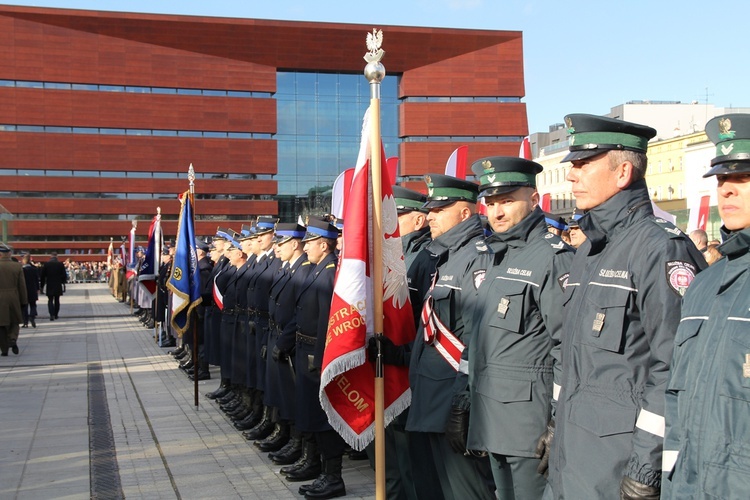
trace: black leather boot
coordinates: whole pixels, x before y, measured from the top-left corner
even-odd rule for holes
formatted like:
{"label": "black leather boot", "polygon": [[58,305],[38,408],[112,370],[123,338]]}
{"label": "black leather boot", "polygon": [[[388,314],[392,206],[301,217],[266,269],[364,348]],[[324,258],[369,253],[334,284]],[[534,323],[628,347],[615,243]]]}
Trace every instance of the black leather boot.
{"label": "black leather boot", "polygon": [[181,346],[174,350],[171,354],[173,357],[177,358],[183,354],[185,350],[185,346],[183,345],[181,345]]}
{"label": "black leather boot", "polygon": [[271,459],[274,464],[281,465],[287,465],[295,463],[300,458],[302,451],[302,442],[300,437],[296,436],[290,439],[285,446],[276,452],[269,453],[268,457]]}
{"label": "black leather boot", "polygon": [[260,421],[262,417],[262,413],[253,410],[241,420],[235,421],[233,425],[237,430],[242,431],[246,431],[252,429],[257,426]]}
{"label": "black leather boot", "polygon": [[227,394],[230,390],[229,385],[229,379],[223,378],[221,381],[220,386],[215,390],[211,392],[204,394],[207,398],[215,400]]}
{"label": "black leather boot", "polygon": [[323,468],[322,472],[315,482],[307,487],[300,487],[300,494],[304,494],[306,499],[327,499],[340,497],[346,495],[345,485],[341,475],[342,467],[342,456],[326,459],[323,463]]}
{"label": "black leather boot", "polygon": [[229,402],[235,399],[236,395],[236,393],[235,389],[230,386],[230,390],[227,394],[216,399],[216,402],[221,405],[227,404]]}
{"label": "black leather boot", "polygon": [[289,467],[288,473],[283,471],[287,468],[282,468],[281,472],[286,474],[286,479],[291,482],[308,481],[316,478],[320,475],[322,468],[320,458],[317,452],[317,446],[313,439],[304,440],[303,449],[303,454],[298,462]]}
{"label": "black leather boot", "polygon": [[243,433],[243,436],[250,441],[263,439],[270,435],[274,429],[274,425],[271,419],[271,411],[269,407],[263,407],[263,415],[259,423],[252,429]]}
{"label": "black leather boot", "polygon": [[290,427],[288,423],[284,422],[277,422],[273,431],[267,438],[254,442],[254,445],[264,452],[272,452],[280,450],[285,445],[286,445],[290,438]]}

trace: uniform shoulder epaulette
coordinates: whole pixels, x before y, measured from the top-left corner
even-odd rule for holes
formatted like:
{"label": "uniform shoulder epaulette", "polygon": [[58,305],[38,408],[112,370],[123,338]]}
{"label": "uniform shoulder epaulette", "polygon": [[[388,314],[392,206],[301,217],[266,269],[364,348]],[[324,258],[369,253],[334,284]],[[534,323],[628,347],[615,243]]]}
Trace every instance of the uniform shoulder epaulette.
{"label": "uniform shoulder epaulette", "polygon": [[304,262],[299,265],[301,266],[306,266],[311,264],[310,261],[304,261]]}
{"label": "uniform shoulder epaulette", "polygon": [[477,252],[481,254],[490,252],[489,248],[486,243],[484,239],[480,239],[475,242],[475,247]]}
{"label": "uniform shoulder epaulette", "polygon": [[547,233],[544,237],[545,241],[549,243],[555,253],[559,253],[568,249],[568,245],[557,235],[552,233]]}
{"label": "uniform shoulder epaulette", "polygon": [[325,269],[335,268],[336,266],[336,264],[334,263],[329,263],[329,264],[325,266]]}
{"label": "uniform shoulder epaulette", "polygon": [[672,223],[662,218],[657,217],[653,219],[654,223],[665,231],[669,234],[671,238],[681,238],[684,234],[681,230]]}

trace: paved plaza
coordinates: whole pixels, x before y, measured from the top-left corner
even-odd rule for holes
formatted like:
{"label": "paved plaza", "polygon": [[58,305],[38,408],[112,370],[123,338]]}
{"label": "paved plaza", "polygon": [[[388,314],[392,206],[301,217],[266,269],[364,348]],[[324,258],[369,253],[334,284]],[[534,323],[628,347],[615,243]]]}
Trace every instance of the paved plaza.
{"label": "paved plaza", "polygon": [[[153,330],[146,330],[130,312],[129,307],[114,300],[106,284],[69,284],[61,302],[60,318],[51,323],[46,313],[46,297],[38,303],[37,328],[22,328],[18,343],[21,354],[0,358],[0,443],[0,499],[112,499],[116,498],[151,499],[280,499],[303,498],[296,492],[301,483],[288,483],[268,458],[237,432],[215,403],[202,396],[219,386],[218,367],[212,367],[212,380],[199,382],[199,407],[194,406],[193,384],[179,368],[167,348],[161,348],[153,341]],[[349,498],[374,498],[374,473],[367,462],[344,459],[344,475]]]}

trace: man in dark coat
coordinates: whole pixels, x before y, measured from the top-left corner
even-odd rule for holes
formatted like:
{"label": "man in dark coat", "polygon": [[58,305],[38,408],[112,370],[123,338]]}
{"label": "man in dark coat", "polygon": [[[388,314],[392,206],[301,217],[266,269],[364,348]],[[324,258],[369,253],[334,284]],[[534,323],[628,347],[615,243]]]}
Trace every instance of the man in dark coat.
{"label": "man in dark coat", "polygon": [[51,322],[58,318],[60,306],[60,297],[65,291],[65,285],[67,282],[67,275],[64,264],[57,259],[57,252],[51,252],[49,261],[44,264],[41,274],[41,290],[46,292],[48,299],[48,309]]}
{"label": "man in dark coat", "polygon": [[21,311],[27,300],[27,294],[21,265],[11,259],[11,248],[0,241],[0,349],[2,356],[7,356],[9,347],[14,354],[18,354],[17,340],[19,332],[19,325],[22,315]]}
{"label": "man in dark coat", "polygon": [[30,320],[32,327],[36,328],[35,318],[37,315],[37,309],[36,304],[38,300],[38,296],[40,287],[39,280],[39,272],[36,266],[31,263],[30,254],[26,253],[22,256],[22,263],[27,292],[28,304],[23,309],[23,328],[27,327]]}

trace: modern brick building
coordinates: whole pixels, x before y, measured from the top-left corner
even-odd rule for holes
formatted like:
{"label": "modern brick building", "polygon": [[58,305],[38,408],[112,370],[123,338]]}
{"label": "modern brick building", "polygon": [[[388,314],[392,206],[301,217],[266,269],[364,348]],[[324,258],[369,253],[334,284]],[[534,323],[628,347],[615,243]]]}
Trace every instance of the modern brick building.
{"label": "modern brick building", "polygon": [[[218,224],[236,228],[258,214],[278,214],[285,220],[296,220],[297,214],[326,212],[330,205],[330,188],[336,175],[356,162],[362,117],[369,102],[369,85],[363,76],[366,35],[374,26],[124,13],[0,6],[0,203],[13,215],[9,239],[14,248],[42,255],[52,250],[80,260],[98,257],[113,239],[128,234],[133,219],[139,220],[138,241],[145,240],[149,221],[160,206],[166,234],[174,234],[179,205],[175,195],[187,189],[187,168],[192,162],[196,171],[196,233],[212,234]],[[382,130],[387,156],[399,156],[399,180],[415,185],[425,172],[441,172],[450,153],[461,144],[469,145],[469,161],[487,155],[517,155],[520,141],[528,132],[524,94],[522,37],[521,32],[378,26],[383,32],[387,76],[382,85]]]}

